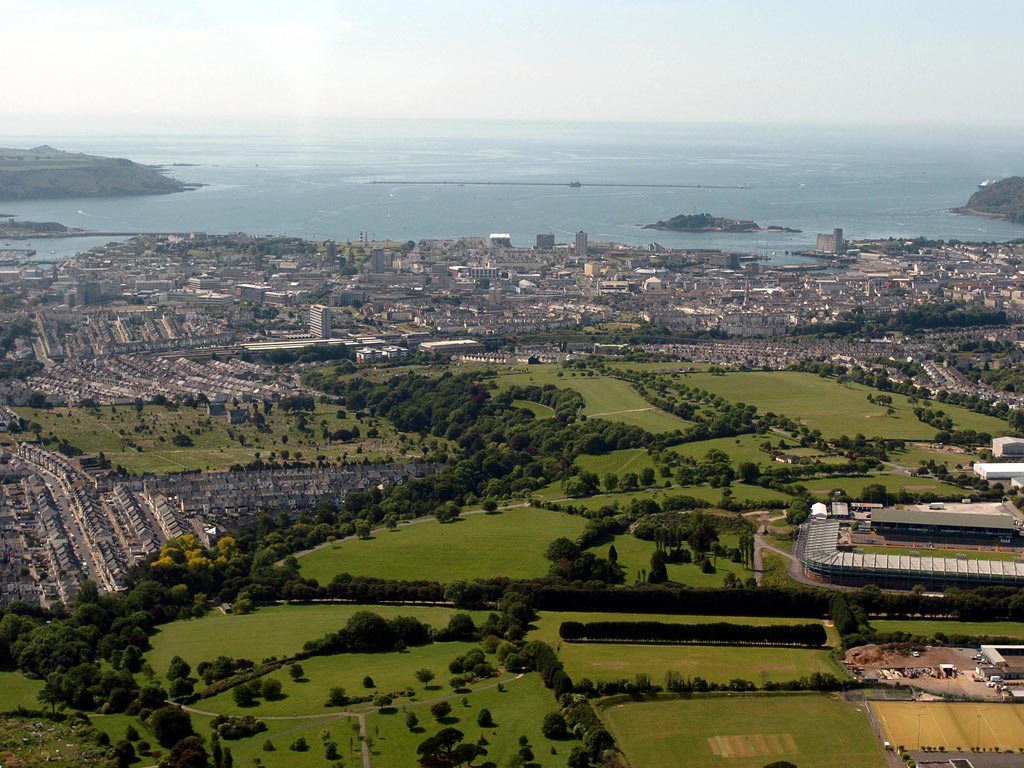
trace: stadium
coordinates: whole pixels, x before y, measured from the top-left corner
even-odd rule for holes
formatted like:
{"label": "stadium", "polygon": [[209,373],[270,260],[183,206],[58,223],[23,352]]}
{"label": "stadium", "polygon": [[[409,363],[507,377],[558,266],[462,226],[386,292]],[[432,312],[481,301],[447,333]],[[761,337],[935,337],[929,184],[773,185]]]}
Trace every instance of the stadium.
{"label": "stadium", "polygon": [[[935,590],[998,585],[1024,586],[1024,569],[1022,528],[1024,517],[1010,504],[964,504],[954,505],[909,505],[905,507],[876,509],[859,514],[857,530],[836,518],[812,518],[801,527],[794,553],[800,561],[807,576],[821,582],[847,586],[875,585],[881,588],[906,589],[919,585]],[[885,547],[894,547],[892,554],[884,552]]]}

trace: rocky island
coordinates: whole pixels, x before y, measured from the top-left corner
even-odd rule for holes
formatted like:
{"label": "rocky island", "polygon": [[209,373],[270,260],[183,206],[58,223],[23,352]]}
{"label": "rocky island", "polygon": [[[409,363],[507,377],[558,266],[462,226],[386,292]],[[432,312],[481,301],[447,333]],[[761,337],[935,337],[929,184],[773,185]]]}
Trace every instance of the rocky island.
{"label": "rocky island", "polygon": [[980,215],[1006,219],[1018,223],[1024,223],[1024,177],[1013,176],[986,185],[978,189],[963,207],[952,209],[956,213]]}
{"label": "rocky island", "polygon": [[159,167],[139,164],[129,160],[66,152],[45,145],[26,150],[20,149],[0,148],[0,201],[11,201],[81,197],[131,196],[174,193],[194,188],[201,185],[184,183],[168,176]]}
{"label": "rocky island", "polygon": [[774,225],[766,227],[762,227],[752,220],[740,220],[713,216],[707,213],[701,213],[692,215],[680,214],[665,220],[660,220],[653,224],[644,225],[643,229],[650,229],[681,232],[712,232],[735,233],[773,232],[797,233],[801,230]]}

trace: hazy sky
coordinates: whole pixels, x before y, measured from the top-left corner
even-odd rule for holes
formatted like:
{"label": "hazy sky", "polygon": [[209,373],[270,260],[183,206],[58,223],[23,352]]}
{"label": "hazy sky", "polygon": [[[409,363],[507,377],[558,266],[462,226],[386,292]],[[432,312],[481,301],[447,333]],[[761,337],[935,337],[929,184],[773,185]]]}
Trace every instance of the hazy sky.
{"label": "hazy sky", "polygon": [[419,0],[293,0],[284,3],[243,0],[0,0],[3,79],[0,88],[0,133],[60,125],[72,115],[92,124],[118,126],[160,117],[154,125],[181,125],[201,119],[284,117],[376,117],[724,122],[955,124],[1024,126],[1024,0],[928,0],[672,1],[603,2],[599,0]]}

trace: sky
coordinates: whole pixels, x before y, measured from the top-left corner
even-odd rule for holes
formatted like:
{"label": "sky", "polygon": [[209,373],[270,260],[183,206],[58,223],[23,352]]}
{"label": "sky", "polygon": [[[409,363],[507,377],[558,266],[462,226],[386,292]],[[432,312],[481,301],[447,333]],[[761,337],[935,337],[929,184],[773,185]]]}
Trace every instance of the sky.
{"label": "sky", "polygon": [[102,130],[144,125],[171,130],[205,124],[240,124],[259,120],[412,119],[906,125],[1024,127],[1024,82],[1020,43],[1024,27],[1024,1],[887,0],[732,0],[607,2],[603,0],[290,0],[284,3],[243,0],[0,0],[0,35],[5,74],[0,83],[0,133],[16,134],[73,123]]}

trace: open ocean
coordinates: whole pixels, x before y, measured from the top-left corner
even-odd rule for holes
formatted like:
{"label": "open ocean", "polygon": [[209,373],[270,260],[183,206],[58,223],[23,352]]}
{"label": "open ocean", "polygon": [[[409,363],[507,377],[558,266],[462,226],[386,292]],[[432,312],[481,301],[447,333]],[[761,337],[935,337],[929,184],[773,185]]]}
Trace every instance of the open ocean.
{"label": "open ocean", "polygon": [[[758,251],[781,263],[800,260],[785,253],[813,247],[816,233],[842,227],[848,239],[891,236],[1000,241],[1024,237],[1024,225],[948,212],[965,203],[980,181],[1024,173],[1024,135],[996,130],[552,123],[349,122],[292,128],[286,125],[234,135],[74,135],[0,136],[0,146],[27,147],[48,143],[60,149],[121,157],[157,165],[190,164],[167,169],[176,179],[208,185],[199,190],[163,196],[0,203],[0,213],[101,231],[193,231],[291,235],[315,239],[356,240],[363,231],[373,238],[400,240],[509,232],[515,245],[532,246],[536,233],[554,233],[558,242],[571,242],[577,229],[587,231],[591,241]],[[695,211],[800,229],[802,234],[689,234],[642,230],[638,225]],[[39,259],[61,258],[110,238],[33,241]],[[402,181],[551,181],[566,186],[424,186]],[[586,187],[587,183],[749,185],[749,189],[673,189]],[[582,181],[583,188],[569,189],[569,181]]]}

